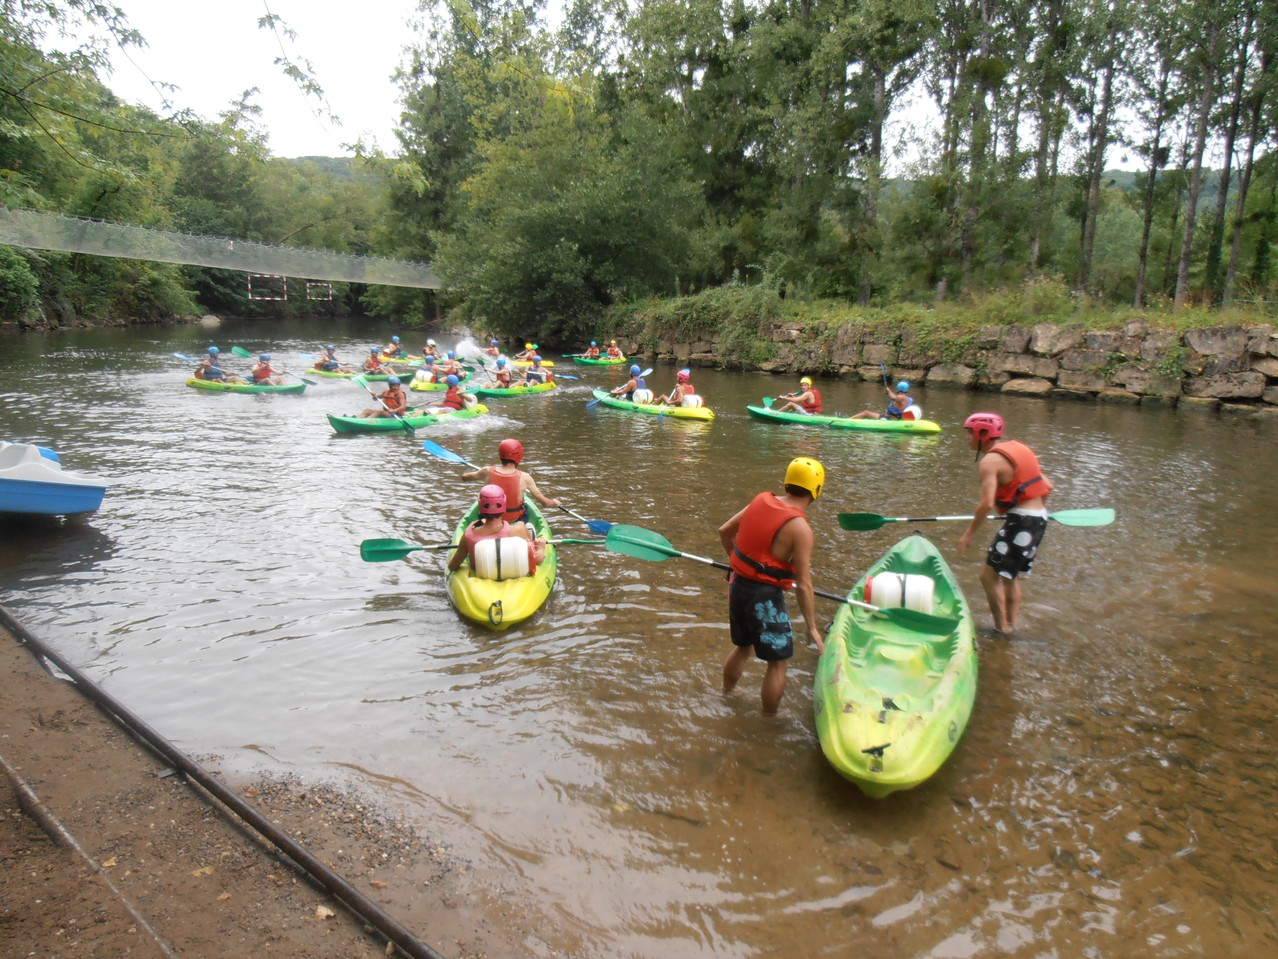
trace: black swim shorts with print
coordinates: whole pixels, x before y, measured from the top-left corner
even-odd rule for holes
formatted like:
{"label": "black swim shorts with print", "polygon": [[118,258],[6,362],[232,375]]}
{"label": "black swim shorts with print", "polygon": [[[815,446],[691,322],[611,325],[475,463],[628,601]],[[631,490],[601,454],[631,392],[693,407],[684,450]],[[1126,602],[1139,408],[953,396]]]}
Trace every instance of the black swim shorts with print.
{"label": "black swim shorts with print", "polygon": [[1001,576],[1008,579],[1014,579],[1021,575],[1029,575],[1048,524],[1047,516],[1037,516],[1011,511],[1007,515],[988,552],[986,562]]}
{"label": "black swim shorts with print", "polygon": [[756,657],[766,662],[781,661],[793,657],[793,636],[791,622],[787,612],[783,590],[774,585],[763,583],[735,574],[730,585],[729,607],[732,644],[740,647],[753,646]]}

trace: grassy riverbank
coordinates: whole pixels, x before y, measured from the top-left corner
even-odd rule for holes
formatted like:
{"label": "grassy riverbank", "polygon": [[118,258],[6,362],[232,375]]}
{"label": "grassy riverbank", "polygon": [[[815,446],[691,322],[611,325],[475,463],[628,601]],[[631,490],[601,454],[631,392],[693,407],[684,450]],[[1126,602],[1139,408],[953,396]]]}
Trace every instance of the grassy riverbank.
{"label": "grassy riverbank", "polygon": [[[1275,310],[1262,311],[1246,305],[1214,310],[1191,308],[1173,312],[1169,302],[1156,302],[1144,308],[1122,307],[1073,294],[1060,278],[1038,278],[1017,289],[937,304],[904,304],[882,307],[859,307],[843,301],[785,299],[776,290],[758,286],[722,286],[694,296],[627,303],[611,310],[602,323],[613,335],[631,341],[639,350],[660,355],[714,353],[722,366],[765,369],[783,353],[787,338],[817,363],[803,371],[837,373],[837,365],[819,360],[830,355],[829,345],[852,330],[861,341],[908,343],[912,352],[935,354],[941,362],[960,363],[972,358],[982,332],[994,327],[1031,326],[1048,323],[1090,332],[1119,331],[1138,320],[1149,330],[1176,334],[1224,326],[1258,327],[1273,324]],[[779,328],[798,332],[798,336],[777,338]]]}

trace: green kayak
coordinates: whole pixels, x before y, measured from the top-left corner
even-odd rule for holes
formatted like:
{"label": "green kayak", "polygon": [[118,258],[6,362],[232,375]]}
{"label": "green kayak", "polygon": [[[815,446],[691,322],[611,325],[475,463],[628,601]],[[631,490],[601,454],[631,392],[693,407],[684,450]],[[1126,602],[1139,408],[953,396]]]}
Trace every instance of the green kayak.
{"label": "green kayak", "polygon": [[601,356],[597,358],[592,358],[581,356],[572,356],[574,363],[584,365],[618,365],[628,362],[627,357],[613,357]]}
{"label": "green kayak", "polygon": [[[408,385],[410,390],[428,392],[445,391],[449,388],[446,382],[431,382],[406,373],[402,378]],[[464,371],[457,376],[459,384],[465,382],[471,378],[471,372]]]}
{"label": "green kayak", "polygon": [[367,380],[383,382],[387,380],[391,374],[383,373],[379,374],[367,373],[360,371],[349,372],[329,371],[311,368],[305,371],[306,375],[334,379],[343,379],[348,380],[361,375]]}
{"label": "green kayak", "polygon": [[959,627],[949,636],[925,635],[860,607],[843,605],[830,627],[814,678],[815,727],[824,754],[837,771],[870,796],[878,798],[922,783],[946,761],[963,732],[974,705],[978,667],[972,616],[955,576],[929,539],[913,534],[892,547],[851,590],[849,597],[888,608],[901,606],[956,619]]}
{"label": "green kayak", "polygon": [[526,385],[521,385],[504,388],[498,387],[476,387],[469,391],[482,398],[512,398],[548,392],[556,388],[556,383],[552,381],[530,386]]}
{"label": "green kayak", "polygon": [[708,421],[714,419],[714,412],[709,407],[683,407],[655,404],[639,403],[613,396],[608,392],[601,390],[593,390],[594,401],[618,410],[643,413],[662,417]]}
{"label": "green kayak", "polygon": [[471,418],[488,412],[488,408],[481,403],[468,408],[455,411],[430,412],[419,409],[410,409],[403,421],[390,417],[363,418],[356,416],[337,416],[329,413],[328,419],[335,432],[342,434],[391,432],[406,432],[403,425],[405,423],[414,428],[428,427],[439,421]]}
{"label": "green kayak", "polygon": [[215,380],[206,380],[193,377],[186,380],[186,385],[196,389],[214,392],[228,392],[262,394],[300,394],[307,388],[305,383],[299,383],[255,385],[247,383],[231,383]]}
{"label": "green kayak", "polygon": [[855,419],[849,417],[791,412],[781,412],[768,408],[772,398],[765,397],[762,406],[747,405],[747,411],[754,418],[782,424],[796,424],[829,428],[919,434],[932,434],[941,432],[941,426],[933,421],[925,420]]}

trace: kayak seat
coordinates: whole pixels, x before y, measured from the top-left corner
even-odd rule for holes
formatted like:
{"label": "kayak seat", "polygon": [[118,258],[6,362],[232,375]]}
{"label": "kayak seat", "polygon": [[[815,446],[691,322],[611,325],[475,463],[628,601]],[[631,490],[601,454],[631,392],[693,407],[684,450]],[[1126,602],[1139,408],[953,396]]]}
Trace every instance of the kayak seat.
{"label": "kayak seat", "polygon": [[520,536],[507,536],[496,539],[483,539],[475,543],[473,557],[473,573],[480,578],[499,581],[519,578],[534,575],[536,568],[532,543]]}

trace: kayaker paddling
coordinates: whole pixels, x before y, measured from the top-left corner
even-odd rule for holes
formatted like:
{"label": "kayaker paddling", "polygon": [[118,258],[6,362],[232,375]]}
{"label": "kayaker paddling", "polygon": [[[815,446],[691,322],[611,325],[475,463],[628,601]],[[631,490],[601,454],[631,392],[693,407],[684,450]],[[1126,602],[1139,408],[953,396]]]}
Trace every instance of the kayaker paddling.
{"label": "kayaker paddling", "polygon": [[969,416],[964,423],[970,448],[976,451],[981,494],[973,517],[958,544],[958,553],[964,556],[975,533],[993,510],[1006,517],[989,550],[980,577],[994,621],[994,630],[1008,637],[1016,630],[1022,594],[1020,577],[1029,575],[1048,523],[1048,513],[1045,501],[1054,486],[1044,474],[1034,453],[1026,444],[1004,438],[1004,421],[998,414],[979,412]]}
{"label": "kayaker paddling", "polygon": [[385,405],[364,410],[360,414],[360,418],[374,418],[403,417],[407,406],[407,395],[403,389],[399,377],[395,376],[390,376],[387,381],[387,389],[377,397]]}
{"label": "kayaker paddling", "polygon": [[777,397],[777,402],[784,401],[784,405],[772,407],[780,412],[788,412],[792,411],[816,415],[822,413],[822,402],[820,392],[813,387],[813,380],[806,376],[800,379],[800,388],[798,392]]}
{"label": "kayaker paddling", "polygon": [[607,349],[607,356],[614,359],[623,357],[623,353],[618,346],[616,339],[610,341],[610,343]]}
{"label": "kayaker paddling", "polygon": [[524,529],[527,514],[524,504],[525,494],[531,495],[542,506],[556,508],[561,506],[560,501],[546,496],[540,491],[532,475],[519,468],[525,453],[522,444],[518,439],[508,438],[500,442],[498,448],[499,464],[492,466],[485,466],[463,474],[461,478],[469,480],[477,479],[484,483],[493,483],[504,491],[508,507],[504,519]]}
{"label": "kayaker paddling", "polygon": [[723,693],[733,691],[752,653],[767,664],[762,684],[762,711],[767,714],[776,713],[784,691],[788,661],[793,656],[793,633],[783,590],[794,588],[809,639],[822,651],[824,638],[816,620],[811,565],[814,537],[804,512],[821,494],[824,483],[824,469],[817,460],[801,456],[790,463],[784,477],[785,493],[779,497],[768,490],[757,495],[750,504],[719,527],[721,542],[730,559],[729,616],[733,648],[723,664]]}
{"label": "kayaker paddling", "polygon": [[363,364],[363,372],[368,373],[380,373],[384,371],[389,371],[392,369],[381,361],[381,350],[377,347],[371,347],[368,355]]}
{"label": "kayaker paddling", "polygon": [[423,405],[426,406],[438,406],[453,410],[462,410],[465,406],[465,395],[459,384],[459,378],[453,374],[449,374],[444,380],[447,386],[444,396],[438,400]]}
{"label": "kayaker paddling", "polygon": [[277,371],[272,367],[270,354],[259,354],[258,361],[250,370],[250,380],[255,385],[281,385],[284,381],[282,371]]}
{"label": "kayaker paddling", "polygon": [[512,384],[512,376],[511,371],[508,367],[506,358],[502,357],[496,360],[496,370],[490,374],[499,388],[509,388]]}
{"label": "kayaker paddling", "polygon": [[616,396],[624,395],[625,399],[638,403],[635,397],[636,392],[642,393],[648,393],[645,380],[639,365],[632,365],[629,370],[630,378],[625,384],[611,390],[611,395]]}
{"label": "kayaker paddling", "polygon": [[549,381],[551,377],[550,371],[546,368],[542,366],[542,357],[535,354],[531,359],[532,365],[525,370],[524,377],[524,384],[530,386],[535,386],[540,385]]}
{"label": "kayaker paddling", "polygon": [[885,383],[885,390],[890,399],[888,404],[882,412],[867,410],[855,414],[851,419],[886,419],[901,420],[909,409],[915,405],[915,401],[909,394],[910,384],[904,380],[900,380],[896,385],[895,391]]}
{"label": "kayaker paddling", "polygon": [[499,341],[494,338],[489,340],[489,346],[484,352],[486,356],[493,360],[497,360],[501,356]]}
{"label": "kayaker paddling", "polygon": [[525,349],[516,354],[516,361],[530,362],[537,352],[538,347],[534,344],[529,342],[525,344]]}
{"label": "kayaker paddling", "polygon": [[196,367],[194,373],[195,378],[204,380],[217,381],[229,383],[244,383],[243,378],[225,371],[220,365],[220,349],[215,346],[210,346],[207,351],[207,355]]}
{"label": "kayaker paddling", "polygon": [[656,398],[655,402],[659,404],[677,406],[691,405],[684,402],[686,398],[696,396],[696,391],[690,380],[690,369],[682,369],[676,375],[676,384],[674,388],[669,394]]}
{"label": "kayaker paddling", "polygon": [[596,341],[592,340],[589,346],[581,355],[586,358],[595,359],[600,358],[601,352]]}
{"label": "kayaker paddling", "polygon": [[400,337],[396,335],[391,337],[391,341],[380,351],[389,358],[398,358],[407,355],[405,350],[400,346]]}
{"label": "kayaker paddling", "polygon": [[355,372],[354,368],[344,365],[336,356],[335,352],[336,348],[334,344],[327,344],[324,349],[324,355],[313,364],[314,370],[322,372]]}
{"label": "kayaker paddling", "polygon": [[531,532],[524,523],[512,524],[505,519],[507,500],[506,493],[500,485],[487,484],[480,490],[478,498],[478,519],[467,528],[448,563],[449,572],[456,571],[464,563],[469,563],[475,569],[475,552],[477,544],[484,540],[516,538],[529,543],[529,566],[534,569],[545,560],[545,540],[533,539]]}

